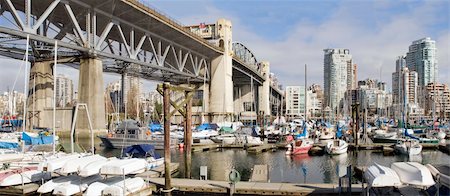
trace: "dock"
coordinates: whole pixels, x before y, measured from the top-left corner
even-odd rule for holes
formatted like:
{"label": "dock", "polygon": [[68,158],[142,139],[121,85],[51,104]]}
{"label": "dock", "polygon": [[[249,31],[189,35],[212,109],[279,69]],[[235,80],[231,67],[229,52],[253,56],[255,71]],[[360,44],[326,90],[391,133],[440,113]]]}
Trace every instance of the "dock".
{"label": "dock", "polygon": [[30,183],[28,184],[15,186],[11,186],[5,187],[0,188],[0,195],[11,195],[9,196],[18,195],[31,195],[35,193],[38,189],[40,185],[36,183]]}
{"label": "dock", "polygon": [[252,174],[249,181],[252,182],[269,182],[269,169],[268,165],[255,165],[252,170]]}
{"label": "dock", "polygon": [[192,150],[192,152],[201,152],[205,151],[214,150],[218,148],[219,148],[219,144],[193,144],[191,148]]}
{"label": "dock", "polygon": [[[164,164],[160,166],[149,170],[148,171],[135,175],[138,177],[149,178],[160,177],[164,177],[165,172],[164,165]],[[178,171],[179,167],[179,163],[171,163],[170,165],[171,175],[172,175]]]}
{"label": "dock", "polygon": [[270,150],[276,149],[276,145],[272,144],[265,144],[261,145],[252,147],[249,147],[247,150],[248,153],[255,153],[255,154],[269,151]]}
{"label": "dock", "polygon": [[[240,195],[339,195],[339,188],[337,184],[306,184],[284,183],[275,183],[253,182],[237,182],[235,185],[235,189],[234,193]],[[230,188],[230,183],[226,181],[199,180],[193,179],[189,179],[173,178],[171,182],[172,185],[175,189],[176,194],[184,194],[221,195],[229,194]],[[164,187],[164,178],[149,178],[148,181],[154,184],[159,188]],[[362,194],[362,186],[356,184],[352,186],[352,194]]]}
{"label": "dock", "polygon": [[450,150],[450,144],[440,144],[438,148],[441,152],[448,154],[449,154]]}

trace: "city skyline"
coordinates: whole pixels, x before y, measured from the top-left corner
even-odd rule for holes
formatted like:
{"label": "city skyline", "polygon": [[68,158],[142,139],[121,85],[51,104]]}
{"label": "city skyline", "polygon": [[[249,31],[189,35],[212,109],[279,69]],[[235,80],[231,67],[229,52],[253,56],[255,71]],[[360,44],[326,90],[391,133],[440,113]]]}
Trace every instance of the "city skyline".
{"label": "city skyline", "polygon": [[[239,7],[233,6],[234,2],[218,1],[195,1],[197,3],[173,1],[142,1],[147,5],[154,7],[185,25],[195,25],[201,23],[212,23],[221,18],[230,19],[233,24],[233,31],[234,41],[242,42],[254,52],[259,61],[266,60],[270,62],[272,71],[277,75],[283,86],[303,84],[303,69],[298,68],[308,64],[308,83],[323,84],[323,48],[348,48],[353,55],[354,63],[358,64],[358,80],[369,78],[375,78],[388,83],[389,89],[391,85],[390,75],[395,69],[395,63],[396,57],[407,53],[412,41],[428,37],[436,41],[438,65],[440,69],[438,81],[445,84],[450,84],[449,41],[449,17],[441,17],[449,14],[449,1],[403,1],[399,2],[381,1],[341,1],[337,2],[327,1],[314,2],[310,1],[303,1],[299,2],[285,1],[280,2],[270,1],[260,5],[250,1],[239,2]],[[8,60],[0,59],[1,66],[4,71],[0,74],[1,90],[5,90],[13,84],[20,62]],[[76,90],[78,78],[78,70],[61,66],[56,70],[69,76],[73,81]],[[105,74],[105,84],[117,80],[121,76]],[[154,89],[154,82],[144,81],[144,87],[146,91]],[[23,88],[23,80],[19,79],[15,89],[19,91]],[[5,66],[13,64],[18,66]],[[329,12],[323,12],[324,8]]]}

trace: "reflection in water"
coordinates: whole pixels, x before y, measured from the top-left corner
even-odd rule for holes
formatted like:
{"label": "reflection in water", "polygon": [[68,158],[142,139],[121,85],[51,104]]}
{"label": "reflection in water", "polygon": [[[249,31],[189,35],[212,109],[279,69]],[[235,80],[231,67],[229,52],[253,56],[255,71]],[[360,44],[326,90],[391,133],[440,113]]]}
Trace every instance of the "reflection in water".
{"label": "reflection in water", "polygon": [[[283,182],[302,183],[306,181],[308,183],[338,183],[338,171],[350,165],[369,166],[375,162],[388,167],[394,162],[413,161],[420,162],[423,164],[431,163],[442,164],[448,164],[450,161],[450,156],[439,151],[424,150],[420,156],[411,157],[398,155],[392,156],[384,156],[381,152],[373,151],[367,151],[349,152],[343,155],[333,156],[326,155],[320,156],[299,155],[293,156],[285,156],[285,150],[278,150],[274,152],[268,152],[257,154],[248,154],[245,150],[235,149],[228,149],[224,150],[203,152],[196,152],[192,154],[192,178],[199,179],[200,166],[208,166],[208,179],[227,181],[229,172],[233,168],[240,172],[242,181],[248,181],[251,175],[251,170],[255,164],[269,164],[270,182]],[[171,150],[172,162],[180,163],[179,173],[177,177],[184,177],[184,158],[183,151],[177,150]],[[98,153],[108,157],[120,155],[120,149],[108,150],[98,145],[100,141],[96,139]],[[89,147],[89,141],[86,140],[82,145]],[[162,151],[156,151],[162,154]]]}

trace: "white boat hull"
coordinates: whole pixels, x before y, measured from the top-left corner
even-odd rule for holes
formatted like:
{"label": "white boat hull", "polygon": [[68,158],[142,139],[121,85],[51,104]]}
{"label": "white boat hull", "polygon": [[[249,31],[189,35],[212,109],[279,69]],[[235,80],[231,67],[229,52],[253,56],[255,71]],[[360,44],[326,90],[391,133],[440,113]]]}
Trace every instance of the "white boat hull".
{"label": "white boat hull", "polygon": [[90,163],[97,161],[106,160],[108,159],[104,157],[99,155],[91,155],[89,156],[83,157],[66,162],[63,166],[60,171],[62,174],[66,174],[75,173],[79,172],[81,168],[83,168]]}
{"label": "white boat hull", "polygon": [[375,164],[367,168],[366,173],[365,171],[364,176],[368,184],[368,186],[376,188],[379,187],[397,187],[401,185],[402,184],[399,177],[395,171],[388,167],[383,166],[376,163],[373,163]]}
{"label": "white boat hull", "polygon": [[419,163],[413,162],[396,162],[391,164],[391,169],[393,169],[398,175],[402,183],[425,189],[435,184],[435,183],[431,174],[429,170],[423,165]]}
{"label": "white boat hull", "polygon": [[86,166],[80,169],[79,174],[80,176],[85,177],[97,174],[101,173],[100,172],[100,170],[102,166],[107,164],[109,162],[115,160],[117,160],[117,158],[113,157],[115,158],[110,158],[106,160],[101,160],[95,161],[86,165]]}
{"label": "white boat hull", "polygon": [[147,166],[147,161],[144,159],[130,158],[132,159],[119,159],[111,161],[101,167],[100,172],[103,175],[122,175],[135,174],[144,172]]}
{"label": "white boat hull", "polygon": [[124,183],[125,185],[125,195],[131,194],[139,191],[146,187],[145,181],[141,178],[139,177],[135,177],[137,178],[130,178],[125,180],[125,182],[122,181],[115,184],[107,187],[102,191],[102,195],[117,196],[124,196]]}
{"label": "white boat hull", "polygon": [[0,182],[0,186],[11,186],[25,184],[33,182],[35,182],[43,180],[47,180],[51,178],[51,173],[49,172],[45,172],[37,170],[29,170],[31,171],[26,171],[19,174],[14,174],[4,179]]}
{"label": "white boat hull", "polygon": [[53,179],[43,184],[38,188],[37,192],[43,194],[52,192],[54,189],[62,184],[66,183],[70,183],[70,182],[75,180],[79,178],[80,177],[76,176],[70,175],[72,176],[61,176]]}
{"label": "white boat hull", "polygon": [[78,194],[84,192],[90,184],[91,184],[102,179],[103,178],[99,175],[93,175],[95,176],[84,177],[86,178],[77,179],[68,183],[64,183],[56,187],[53,191],[53,195],[61,195],[66,196]]}
{"label": "white boat hull", "polygon": [[[326,152],[331,155],[337,155],[347,153],[348,147],[348,143],[342,140],[331,140],[333,141],[328,141],[325,147]],[[334,143],[338,142],[339,144],[337,145]]]}

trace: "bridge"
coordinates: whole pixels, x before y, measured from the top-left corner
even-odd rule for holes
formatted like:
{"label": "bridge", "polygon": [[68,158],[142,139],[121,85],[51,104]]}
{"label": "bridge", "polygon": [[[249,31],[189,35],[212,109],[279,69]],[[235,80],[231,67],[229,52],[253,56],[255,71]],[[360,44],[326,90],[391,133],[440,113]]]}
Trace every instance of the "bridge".
{"label": "bridge", "polygon": [[[79,69],[78,102],[87,103],[90,110],[95,129],[100,130],[105,128],[105,115],[103,77],[103,72],[137,76],[144,79],[168,82],[175,84],[195,84],[204,85],[203,99],[205,100],[205,111],[210,121],[233,120],[237,117],[256,119],[255,114],[262,113],[269,115],[276,113],[273,109],[279,105],[283,95],[279,87],[271,78],[269,62],[258,61],[249,48],[232,40],[232,24],[228,20],[220,19],[214,24],[203,26],[184,26],[151,8],[135,0],[0,0],[0,55],[22,60],[25,54],[29,54],[27,58],[31,64],[30,78],[35,78],[35,83],[30,83],[28,97],[37,97],[32,102],[28,101],[28,108],[35,108],[38,112],[30,115],[30,118],[38,118],[39,126],[50,125],[51,119],[43,113],[44,109],[52,107],[54,55],[56,51],[58,64],[63,64]],[[81,118],[80,127],[86,129],[86,119]]]}

